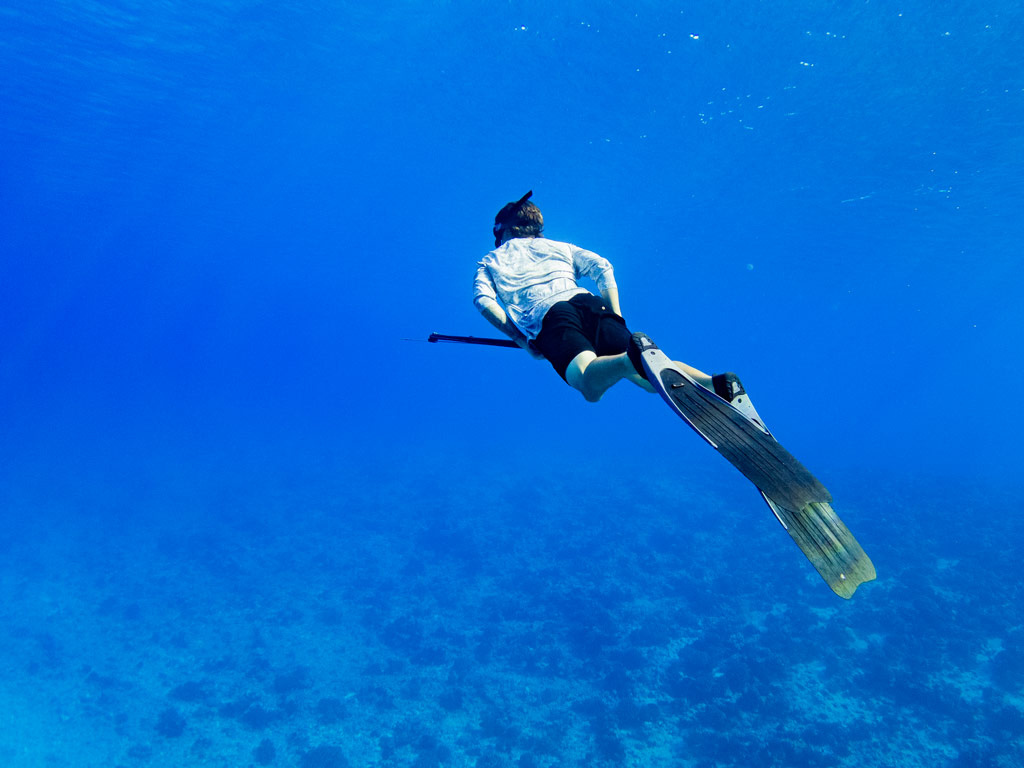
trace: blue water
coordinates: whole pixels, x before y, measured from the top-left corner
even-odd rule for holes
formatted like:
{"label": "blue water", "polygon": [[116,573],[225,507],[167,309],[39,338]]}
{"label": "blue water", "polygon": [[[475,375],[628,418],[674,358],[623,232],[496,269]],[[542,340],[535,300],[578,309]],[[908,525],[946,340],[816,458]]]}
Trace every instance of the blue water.
{"label": "blue water", "polygon": [[[1024,622],[1018,553],[1024,541],[1020,395],[1024,220],[1024,7],[1013,2],[580,3],[114,2],[12,0],[0,9],[0,765],[19,767],[183,766],[841,766],[1012,766],[1024,763]],[[593,406],[519,351],[422,344],[429,332],[492,335],[470,301],[475,261],[490,247],[493,213],[531,188],[552,236],[595,250],[614,263],[625,317],[674,356],[709,371],[737,370],[774,433],[824,481],[879,573],[848,602],[833,596],[745,480],[655,399],[624,383]]]}

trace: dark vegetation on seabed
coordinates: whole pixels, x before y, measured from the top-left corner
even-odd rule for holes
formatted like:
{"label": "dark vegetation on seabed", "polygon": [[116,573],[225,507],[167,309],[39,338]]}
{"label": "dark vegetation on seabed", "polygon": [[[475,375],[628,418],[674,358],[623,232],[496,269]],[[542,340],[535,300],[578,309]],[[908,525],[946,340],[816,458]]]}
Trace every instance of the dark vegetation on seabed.
{"label": "dark vegetation on seabed", "polygon": [[[218,521],[134,534],[72,526],[66,562],[49,561],[45,536],[4,563],[4,580],[29,567],[41,589],[69,591],[75,616],[57,614],[44,626],[32,589],[6,606],[4,620],[18,640],[8,666],[28,686],[63,690],[62,710],[96,733],[116,732],[109,754],[123,765],[235,757],[261,765],[294,764],[327,768],[352,765],[483,766],[619,765],[632,760],[711,766],[1002,765],[1021,758],[1023,663],[1015,585],[998,576],[1012,567],[1010,552],[992,548],[993,541],[1021,530],[973,525],[952,513],[983,502],[964,489],[960,498],[929,498],[926,488],[912,490],[947,526],[948,541],[915,527],[896,502],[874,498],[873,519],[853,513],[883,575],[847,603],[834,597],[758,501],[727,486],[702,488],[694,481],[647,491],[613,492],[610,505],[589,492],[561,497],[562,480],[553,476],[524,489],[505,478],[479,478],[440,488],[424,478],[405,483],[395,505],[379,506],[370,487],[350,491],[331,509],[297,509],[275,516],[239,509]],[[487,511],[465,501],[486,492],[496,506]],[[989,568],[964,567],[984,551]],[[703,515],[699,530],[686,523],[691,514]]]}

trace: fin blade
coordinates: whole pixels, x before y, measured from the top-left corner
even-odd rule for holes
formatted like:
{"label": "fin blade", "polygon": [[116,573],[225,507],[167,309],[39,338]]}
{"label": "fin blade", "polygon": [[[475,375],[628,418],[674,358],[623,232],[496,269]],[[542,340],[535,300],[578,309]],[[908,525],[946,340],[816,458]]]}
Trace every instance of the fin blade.
{"label": "fin blade", "polygon": [[660,373],[661,391],[688,424],[706,439],[726,459],[769,497],[790,508],[801,509],[810,502],[832,502],[831,494],[804,466],[764,429],[743,415],[740,411],[672,367],[665,367]]}
{"label": "fin blade", "polygon": [[873,563],[831,506],[832,496],[820,481],[776,440],[761,420],[749,399],[731,404],[684,373],[645,336],[641,351],[641,360],[649,381],[680,417],[756,486],[776,517],[827,584],[840,597],[850,599],[860,584],[877,578]]}
{"label": "fin blade", "polygon": [[877,574],[871,560],[828,502],[810,502],[797,511],[787,508],[772,499],[762,491],[762,495],[788,533],[823,579],[836,594],[846,599],[851,598],[859,585],[875,579]]}

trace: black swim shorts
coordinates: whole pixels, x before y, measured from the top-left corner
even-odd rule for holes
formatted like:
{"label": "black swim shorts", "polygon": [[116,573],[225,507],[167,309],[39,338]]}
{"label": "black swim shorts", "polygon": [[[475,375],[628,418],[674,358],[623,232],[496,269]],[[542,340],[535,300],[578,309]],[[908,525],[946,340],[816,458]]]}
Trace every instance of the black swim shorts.
{"label": "black swim shorts", "polygon": [[567,367],[578,354],[589,350],[599,356],[620,354],[626,351],[631,335],[622,317],[613,312],[600,297],[588,293],[576,295],[569,300],[556,303],[545,313],[541,331],[533,342],[534,347],[549,361],[561,377],[565,380]]}

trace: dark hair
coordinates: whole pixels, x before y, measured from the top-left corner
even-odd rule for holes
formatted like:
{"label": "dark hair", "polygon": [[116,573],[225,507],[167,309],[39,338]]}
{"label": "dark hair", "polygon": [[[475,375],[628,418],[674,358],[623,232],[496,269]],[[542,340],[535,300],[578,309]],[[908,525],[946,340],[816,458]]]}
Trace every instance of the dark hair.
{"label": "dark hair", "polygon": [[529,201],[532,191],[518,201],[506,204],[496,215],[494,229],[496,247],[500,245],[506,234],[511,238],[528,237],[540,237],[543,231],[543,217],[538,207]]}

